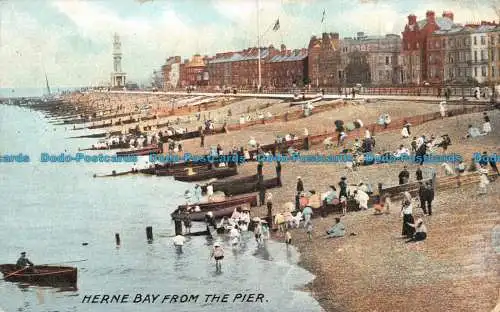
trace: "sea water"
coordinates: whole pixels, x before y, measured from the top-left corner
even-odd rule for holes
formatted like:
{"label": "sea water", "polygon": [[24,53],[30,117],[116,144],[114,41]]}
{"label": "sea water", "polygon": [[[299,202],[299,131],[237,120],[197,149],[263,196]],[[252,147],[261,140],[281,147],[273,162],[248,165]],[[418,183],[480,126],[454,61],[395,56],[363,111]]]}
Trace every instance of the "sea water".
{"label": "sea water", "polygon": [[[321,311],[319,304],[308,295],[295,289],[312,280],[313,275],[297,266],[298,254],[293,248],[287,249],[283,243],[269,241],[266,248],[259,248],[249,232],[244,234],[239,248],[232,248],[226,239],[218,238],[226,248],[221,273],[216,272],[214,261],[209,259],[213,241],[205,237],[190,237],[183,247],[183,253],[178,253],[172,244],[173,224],[169,215],[183,200],[184,191],[193,186],[165,177],[134,175],[94,179],[93,174],[108,174],[115,170],[119,172],[130,169],[130,163],[40,163],[40,154],[78,153],[78,148],[86,148],[95,143],[95,139],[65,139],[87,131],[73,131],[70,126],[55,126],[39,112],[12,106],[0,105],[0,154],[24,154],[30,157],[30,162],[0,163],[0,194],[1,198],[0,239],[0,263],[15,263],[21,251],[26,251],[30,260],[36,264],[48,264],[71,261],[87,260],[64,264],[78,267],[78,290],[70,290],[29,286],[0,280],[0,310],[11,311],[199,311]],[[164,296],[199,295],[197,302],[171,303],[152,302],[153,295]],[[234,299],[236,295],[264,294],[263,302],[252,303]],[[122,303],[101,302],[104,295],[113,296],[129,295],[129,301]],[[148,225],[153,227],[154,241],[148,245],[145,229]],[[222,296],[228,294],[227,303],[220,299],[207,301],[207,295]],[[115,247],[115,233],[120,233],[121,247]],[[86,296],[99,296],[95,303],[87,303]],[[103,151],[111,155],[113,151]]]}

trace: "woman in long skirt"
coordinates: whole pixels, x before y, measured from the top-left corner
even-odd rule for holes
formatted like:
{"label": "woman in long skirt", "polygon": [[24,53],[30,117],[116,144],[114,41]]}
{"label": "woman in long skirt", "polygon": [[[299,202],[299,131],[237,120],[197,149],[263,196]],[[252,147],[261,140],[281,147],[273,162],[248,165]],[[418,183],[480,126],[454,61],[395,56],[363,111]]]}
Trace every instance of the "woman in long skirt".
{"label": "woman in long skirt", "polygon": [[411,196],[409,192],[405,192],[404,194],[404,198],[402,203],[401,214],[403,218],[402,235],[407,237],[412,239],[415,229],[408,224],[414,224],[414,219],[412,213],[412,209]]}

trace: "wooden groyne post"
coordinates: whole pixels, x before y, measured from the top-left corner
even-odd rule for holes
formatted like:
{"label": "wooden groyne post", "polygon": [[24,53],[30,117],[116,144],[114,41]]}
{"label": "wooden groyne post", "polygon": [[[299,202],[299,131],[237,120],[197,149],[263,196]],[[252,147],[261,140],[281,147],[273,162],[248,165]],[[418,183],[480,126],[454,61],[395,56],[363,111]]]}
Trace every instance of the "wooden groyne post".
{"label": "wooden groyne post", "polygon": [[121,243],[120,237],[119,233],[115,233],[115,238],[116,246],[119,247],[120,247]]}
{"label": "wooden groyne post", "polygon": [[182,221],[180,219],[176,219],[174,220],[175,228],[175,233],[176,237],[177,235],[181,235],[183,234]]}
{"label": "wooden groyne post", "polygon": [[153,240],[153,231],[152,226],[147,226],[146,229],[146,234],[148,243],[151,243]]}

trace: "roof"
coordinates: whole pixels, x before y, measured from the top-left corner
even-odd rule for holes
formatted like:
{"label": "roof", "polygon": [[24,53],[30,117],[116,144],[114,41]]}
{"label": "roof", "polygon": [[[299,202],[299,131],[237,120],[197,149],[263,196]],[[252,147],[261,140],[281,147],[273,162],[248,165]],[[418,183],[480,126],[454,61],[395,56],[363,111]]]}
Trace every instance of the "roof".
{"label": "roof", "polygon": [[500,28],[494,25],[481,25],[476,27],[470,26],[465,26],[458,25],[456,24],[453,28],[445,30],[438,30],[434,32],[433,31],[433,35],[451,35],[463,33],[463,34],[482,33],[490,32],[494,31],[498,31]]}
{"label": "roof", "polygon": [[[456,25],[450,18],[446,17],[436,17],[435,19],[436,23],[441,30],[447,30],[451,29],[454,25]],[[427,25],[427,19],[423,19],[423,20],[417,22],[419,28],[421,29]]]}
{"label": "roof", "polygon": [[278,62],[295,61],[299,61],[305,59],[307,56],[307,54],[299,54],[297,55],[289,55],[291,56],[283,55],[277,55],[271,58],[268,62]]}
{"label": "roof", "polygon": [[[210,61],[209,60],[209,64],[223,63],[232,62],[245,61],[254,60],[258,60],[258,51],[254,50],[256,51],[246,52],[238,52],[233,54],[229,56],[224,56],[218,57]],[[261,59],[266,58],[269,54],[269,50],[266,48],[261,48]]]}

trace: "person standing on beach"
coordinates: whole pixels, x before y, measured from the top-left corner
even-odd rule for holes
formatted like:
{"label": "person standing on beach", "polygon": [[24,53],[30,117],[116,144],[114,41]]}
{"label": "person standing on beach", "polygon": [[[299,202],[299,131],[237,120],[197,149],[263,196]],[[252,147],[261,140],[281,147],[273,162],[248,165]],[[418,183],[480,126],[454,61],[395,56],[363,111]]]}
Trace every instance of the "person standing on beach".
{"label": "person standing on beach", "polygon": [[427,182],[422,192],[421,203],[423,200],[423,211],[425,215],[427,215],[431,216],[432,214],[432,202],[434,198],[434,190],[430,182]]}
{"label": "person standing on beach", "polygon": [[416,180],[419,181],[423,180],[423,173],[421,169],[422,166],[420,164],[416,171]]}
{"label": "person standing on beach", "polygon": [[292,237],[290,231],[287,229],[286,228],[285,235],[285,241],[287,248],[288,248],[292,241]]}
{"label": "person standing on beach", "polygon": [[410,174],[408,170],[407,171],[407,166],[404,166],[403,170],[399,173],[399,183],[400,185],[408,183],[410,176]]}
{"label": "person standing on beach", "polygon": [[312,222],[309,222],[308,226],[307,224],[307,233],[309,241],[312,241],[312,236],[313,226]]}
{"label": "person standing on beach", "polygon": [[303,182],[300,176],[297,177],[296,191],[296,195],[295,199],[296,203],[296,210],[299,210],[300,204],[300,194],[304,191],[304,187]]}
{"label": "person standing on beach", "polygon": [[205,136],[204,129],[203,131],[202,127],[200,127],[200,147],[204,147]]}
{"label": "person standing on beach", "polygon": [[280,188],[282,186],[281,177],[281,172],[282,168],[281,167],[281,163],[278,161],[276,164],[276,173],[277,183]]}
{"label": "person standing on beach", "polygon": [[258,246],[260,246],[260,245],[262,241],[262,227],[260,222],[259,222],[255,225],[254,230],[255,241],[256,240]]}
{"label": "person standing on beach", "polygon": [[261,161],[259,161],[257,168],[257,175],[260,176],[258,177],[263,176],[263,162]]}
{"label": "person standing on beach", "polygon": [[342,178],[341,176],[341,180],[338,184],[340,188],[339,198],[343,197],[347,198],[348,196],[348,190],[347,179],[344,175]]}

